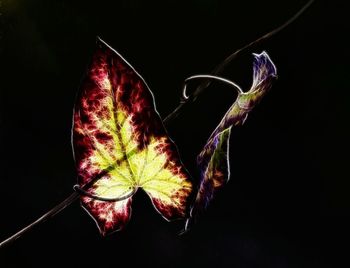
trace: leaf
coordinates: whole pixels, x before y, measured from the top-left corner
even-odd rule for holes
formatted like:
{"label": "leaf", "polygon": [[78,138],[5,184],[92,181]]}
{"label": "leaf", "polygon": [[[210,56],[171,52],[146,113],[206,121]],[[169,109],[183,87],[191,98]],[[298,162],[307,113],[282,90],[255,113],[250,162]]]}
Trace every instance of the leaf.
{"label": "leaf", "polygon": [[98,38],[96,50],[86,75],[82,82],[77,98],[74,110],[74,118],[72,135],[79,187],[87,192],[81,197],[82,205],[96,222],[102,234],[104,235],[123,228],[130,219],[132,196],[140,187],[147,193],[156,209],[166,220],[170,220],[186,216],[187,208],[187,201],[191,192],[192,184],[189,179],[189,175],[181,163],[176,147],[167,134],[160,117],[155,108],[154,99],[152,94],[142,77],[114,50],[103,41]]}
{"label": "leaf", "polygon": [[[200,179],[199,188],[194,203],[191,208],[191,217],[194,217],[206,208],[216,192],[229,180],[230,176],[229,149],[229,139],[231,130],[233,126],[243,125],[249,113],[268,91],[271,87],[272,83],[277,77],[277,72],[273,63],[265,51],[260,54],[254,54],[253,75],[253,82],[249,91],[239,93],[237,99],[229,109],[217,127],[211,135],[206,144],[200,153],[197,158],[197,162],[200,172]],[[185,229],[187,229],[192,219],[188,219]]]}

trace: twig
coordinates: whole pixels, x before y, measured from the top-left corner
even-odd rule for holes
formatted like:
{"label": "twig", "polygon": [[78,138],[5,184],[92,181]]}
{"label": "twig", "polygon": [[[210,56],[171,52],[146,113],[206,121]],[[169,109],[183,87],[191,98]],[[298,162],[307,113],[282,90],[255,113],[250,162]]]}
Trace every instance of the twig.
{"label": "twig", "polygon": [[[266,34],[254,41],[239,49],[229,56],[212,71],[212,75],[201,75],[193,76],[185,80],[183,91],[183,100],[175,109],[172,113],[170,113],[163,121],[165,125],[173,119],[177,117],[185,105],[195,101],[202,91],[210,85],[212,79],[221,81],[233,85],[238,91],[242,91],[236,84],[226,79],[215,76],[221,72],[228,64],[240,54],[248,49],[278,33],[298,18],[315,0],[311,0],[303,7],[291,18],[281,26]],[[0,243],[0,249],[15,241],[25,233],[41,223],[42,223],[51,218],[57,214],[77,200],[79,199],[80,194],[89,195],[85,190],[99,177],[93,179],[92,182],[82,188],[75,187],[75,191],[63,201],[47,212],[39,218],[16,233]],[[189,81],[195,79],[202,79],[206,79],[203,83],[199,85],[193,94],[188,97],[186,93],[186,86]],[[122,198],[129,198],[129,194]],[[94,199],[97,196],[93,196]],[[120,202],[121,198],[118,199]],[[134,194],[133,190],[132,194]]]}
{"label": "twig", "polygon": [[72,193],[72,194],[63,201],[36,220],[13,235],[0,243],[0,249],[13,242],[19,238],[20,236],[33,228],[39,224],[44,222],[50,218],[54,216],[60,212],[65,208],[70,205],[80,197],[79,193],[75,192]]}
{"label": "twig", "polygon": [[[249,49],[266,40],[270,38],[284,29],[288,26],[303,14],[315,0],[311,0],[306,4],[293,16],[280,26],[248,44],[237,50],[226,58],[226,59],[214,68],[212,72],[213,75],[217,75],[221,73],[226,66],[233,61],[236,57],[244,52]],[[165,117],[164,122],[165,123],[177,117],[180,112],[184,107],[190,103],[194,102],[201,92],[208,87],[212,83],[208,80],[206,80],[197,87],[193,94],[186,99],[181,101],[179,105],[175,109],[175,110]]]}

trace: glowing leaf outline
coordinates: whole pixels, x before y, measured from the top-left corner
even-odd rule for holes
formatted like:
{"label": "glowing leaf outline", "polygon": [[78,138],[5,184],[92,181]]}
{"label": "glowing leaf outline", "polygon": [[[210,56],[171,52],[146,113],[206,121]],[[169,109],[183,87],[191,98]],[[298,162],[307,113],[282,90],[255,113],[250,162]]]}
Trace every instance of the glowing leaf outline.
{"label": "glowing leaf outline", "polygon": [[102,235],[122,229],[130,219],[132,195],[141,187],[151,199],[153,205],[158,213],[168,221],[180,217],[185,218],[188,213],[187,203],[192,190],[192,184],[190,176],[180,160],[179,154],[174,142],[170,139],[155,107],[155,103],[153,94],[143,78],[138,73],[121,55],[103,41],[98,38],[95,52],[87,73],[81,85],[74,110],[72,134],[72,141],[75,161],[77,166],[79,187],[75,187],[83,194],[81,199],[83,207],[95,221]]}

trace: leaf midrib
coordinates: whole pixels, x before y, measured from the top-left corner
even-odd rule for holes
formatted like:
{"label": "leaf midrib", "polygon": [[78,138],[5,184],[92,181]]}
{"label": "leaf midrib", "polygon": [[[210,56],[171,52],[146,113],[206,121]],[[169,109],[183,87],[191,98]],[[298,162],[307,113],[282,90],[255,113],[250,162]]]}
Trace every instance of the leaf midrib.
{"label": "leaf midrib", "polygon": [[[114,121],[116,128],[116,133],[118,137],[118,141],[121,149],[122,149],[123,158],[126,163],[127,167],[133,182],[136,183],[136,177],[131,167],[126,150],[125,143],[124,145],[121,133],[121,127],[118,122],[117,111],[118,107],[115,94],[114,93],[113,87],[111,85],[111,91],[113,106],[114,107],[113,112]],[[135,184],[134,187],[136,186]]]}

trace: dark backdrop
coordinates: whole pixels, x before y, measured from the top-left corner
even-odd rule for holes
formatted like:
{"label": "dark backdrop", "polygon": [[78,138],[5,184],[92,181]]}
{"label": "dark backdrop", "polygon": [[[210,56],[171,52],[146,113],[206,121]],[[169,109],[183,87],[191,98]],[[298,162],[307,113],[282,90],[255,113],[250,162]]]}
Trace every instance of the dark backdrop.
{"label": "dark backdrop", "polygon": [[[312,7],[291,26],[251,52],[268,51],[278,70],[279,79],[262,102],[250,115],[244,126],[233,130],[231,140],[231,180],[212,203],[207,212],[187,235],[177,236],[181,223],[167,223],[155,212],[145,194],[138,193],[134,201],[132,218],[126,230],[104,238],[100,236],[92,219],[75,203],[53,219],[36,228],[0,252],[0,267],[124,267],[128,265],[146,267],[320,267],[326,262],[323,248],[328,238],[337,237],[337,245],[343,234],[338,231],[343,222],[339,216],[349,209],[348,185],[349,176],[344,175],[348,142],[349,89],[344,87],[348,83],[349,59],[343,37],[349,34],[347,19],[341,15],[346,6],[335,2],[317,1]],[[0,201],[1,205],[0,240],[4,239],[33,220],[69,195],[75,182],[75,172],[70,141],[72,109],[76,92],[95,45],[95,36],[100,36],[126,58],[146,80],[154,93],[158,110],[163,117],[172,111],[179,102],[182,80],[193,74],[207,73],[231,52],[282,23],[299,9],[306,1],[219,1],[213,0],[169,1],[57,1],[19,1],[1,1],[0,143],[1,165]],[[195,158],[211,132],[235,98],[235,93],[225,86],[215,84],[168,126],[169,134],[176,141],[185,165],[195,174]],[[248,52],[228,67],[222,76],[238,82],[245,90],[250,87],[252,75],[252,55]]]}

